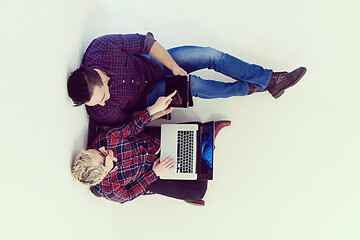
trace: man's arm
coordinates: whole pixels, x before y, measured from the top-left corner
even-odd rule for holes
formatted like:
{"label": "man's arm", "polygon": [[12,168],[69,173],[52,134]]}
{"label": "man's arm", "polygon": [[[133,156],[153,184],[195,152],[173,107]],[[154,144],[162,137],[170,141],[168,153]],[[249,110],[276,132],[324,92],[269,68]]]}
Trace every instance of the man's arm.
{"label": "man's arm", "polygon": [[156,43],[155,41],[150,50],[149,55],[153,57],[161,63],[165,65],[166,67],[172,71],[174,75],[180,75],[184,76],[188,73],[178,66],[178,65],[171,56],[165,48],[157,42]]}
{"label": "man's arm", "polygon": [[[144,43],[146,36],[141,34],[115,34],[111,35],[108,35],[109,41],[108,39],[108,44],[116,46],[120,51],[125,52],[131,54],[137,53],[141,53],[144,49]],[[111,50],[111,48],[108,49]]]}

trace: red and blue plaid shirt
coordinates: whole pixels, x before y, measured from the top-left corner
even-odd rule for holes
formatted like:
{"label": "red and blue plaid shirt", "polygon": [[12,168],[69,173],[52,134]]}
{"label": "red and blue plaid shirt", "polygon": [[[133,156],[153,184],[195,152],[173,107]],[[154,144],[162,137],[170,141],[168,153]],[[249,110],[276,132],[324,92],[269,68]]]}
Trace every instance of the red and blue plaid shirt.
{"label": "red and blue plaid shirt", "polygon": [[144,45],[146,38],[152,38],[152,34],[148,33],[147,35],[133,34],[122,35],[120,34],[106,35],[93,40],[87,49],[82,60],[82,65],[89,68],[102,70],[114,74],[111,75],[112,83],[110,89],[110,98],[104,106],[97,105],[92,107],[86,106],[89,116],[98,123],[108,125],[116,123],[129,121],[131,109],[136,107],[140,104],[144,104],[146,97],[154,87],[156,83],[165,77],[158,64],[143,55],[150,52],[149,46]]}
{"label": "red and blue plaid shirt", "polygon": [[143,132],[142,131],[145,125],[151,121],[151,117],[146,110],[143,113],[136,117],[129,123],[116,128],[113,128],[106,132],[100,134],[94,141],[92,147],[97,149],[103,146],[107,149],[111,149],[114,153],[114,156],[118,159],[112,171],[105,177],[103,181],[95,186],[96,190],[105,198],[114,201],[122,203],[129,201],[143,194],[147,186],[158,179],[152,169],[152,165],[157,158],[156,153],[160,149],[160,144],[159,140],[152,137]]}

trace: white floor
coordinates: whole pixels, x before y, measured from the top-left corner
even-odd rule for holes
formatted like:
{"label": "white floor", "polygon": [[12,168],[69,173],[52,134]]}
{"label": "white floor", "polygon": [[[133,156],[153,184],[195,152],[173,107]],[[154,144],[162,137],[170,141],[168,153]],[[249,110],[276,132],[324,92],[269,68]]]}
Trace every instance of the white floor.
{"label": "white floor", "polygon": [[[355,0],[253,1],[187,1],[153,1],[39,0],[27,1],[5,1],[0,7],[1,41],[1,101],[2,105],[1,130],[1,200],[0,239],[89,239],[176,239],[315,240],[360,240],[360,201],[359,124],[360,119],[359,102],[359,18],[360,2]],[[231,119],[232,126],[223,130],[216,140],[215,180],[209,183],[205,207],[194,207],[180,201],[158,196],[146,196],[122,205],[93,197],[89,191],[70,177],[70,165],[74,154],[84,147],[87,135],[87,117],[84,107],[73,108],[66,90],[67,76],[79,65],[83,52],[93,38],[110,33],[145,33],[150,30],[165,48],[183,45],[211,46],[229,53],[246,61],[279,71],[293,69],[299,66],[306,66],[308,71],[303,80],[276,101],[267,93],[221,100],[196,100],[194,108],[184,111],[176,110],[173,115],[175,121]],[[229,80],[209,70],[197,73],[208,79]]]}

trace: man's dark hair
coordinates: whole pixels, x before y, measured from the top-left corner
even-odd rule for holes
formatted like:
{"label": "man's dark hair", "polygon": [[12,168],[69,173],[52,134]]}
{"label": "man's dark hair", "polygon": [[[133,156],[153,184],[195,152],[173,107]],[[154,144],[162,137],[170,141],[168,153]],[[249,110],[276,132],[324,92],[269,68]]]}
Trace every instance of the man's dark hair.
{"label": "man's dark hair", "polygon": [[95,70],[88,68],[84,67],[80,67],[80,68],[71,73],[67,83],[68,94],[71,99],[76,107],[81,105],[89,101],[93,93],[94,86],[102,87],[103,83],[99,74]]}

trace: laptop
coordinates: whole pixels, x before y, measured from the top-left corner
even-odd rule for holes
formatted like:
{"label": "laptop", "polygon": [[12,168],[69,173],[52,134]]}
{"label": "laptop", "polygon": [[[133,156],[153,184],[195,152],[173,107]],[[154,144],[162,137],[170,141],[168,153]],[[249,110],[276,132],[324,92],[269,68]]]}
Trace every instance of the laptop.
{"label": "laptop", "polygon": [[212,180],[213,178],[214,141],[214,130],[215,122],[207,122],[207,123],[173,124],[161,124],[161,148],[160,161],[164,160],[165,158],[169,156],[173,158],[175,162],[174,168],[161,175],[159,179],[188,180],[195,180],[199,179],[208,180]]}

